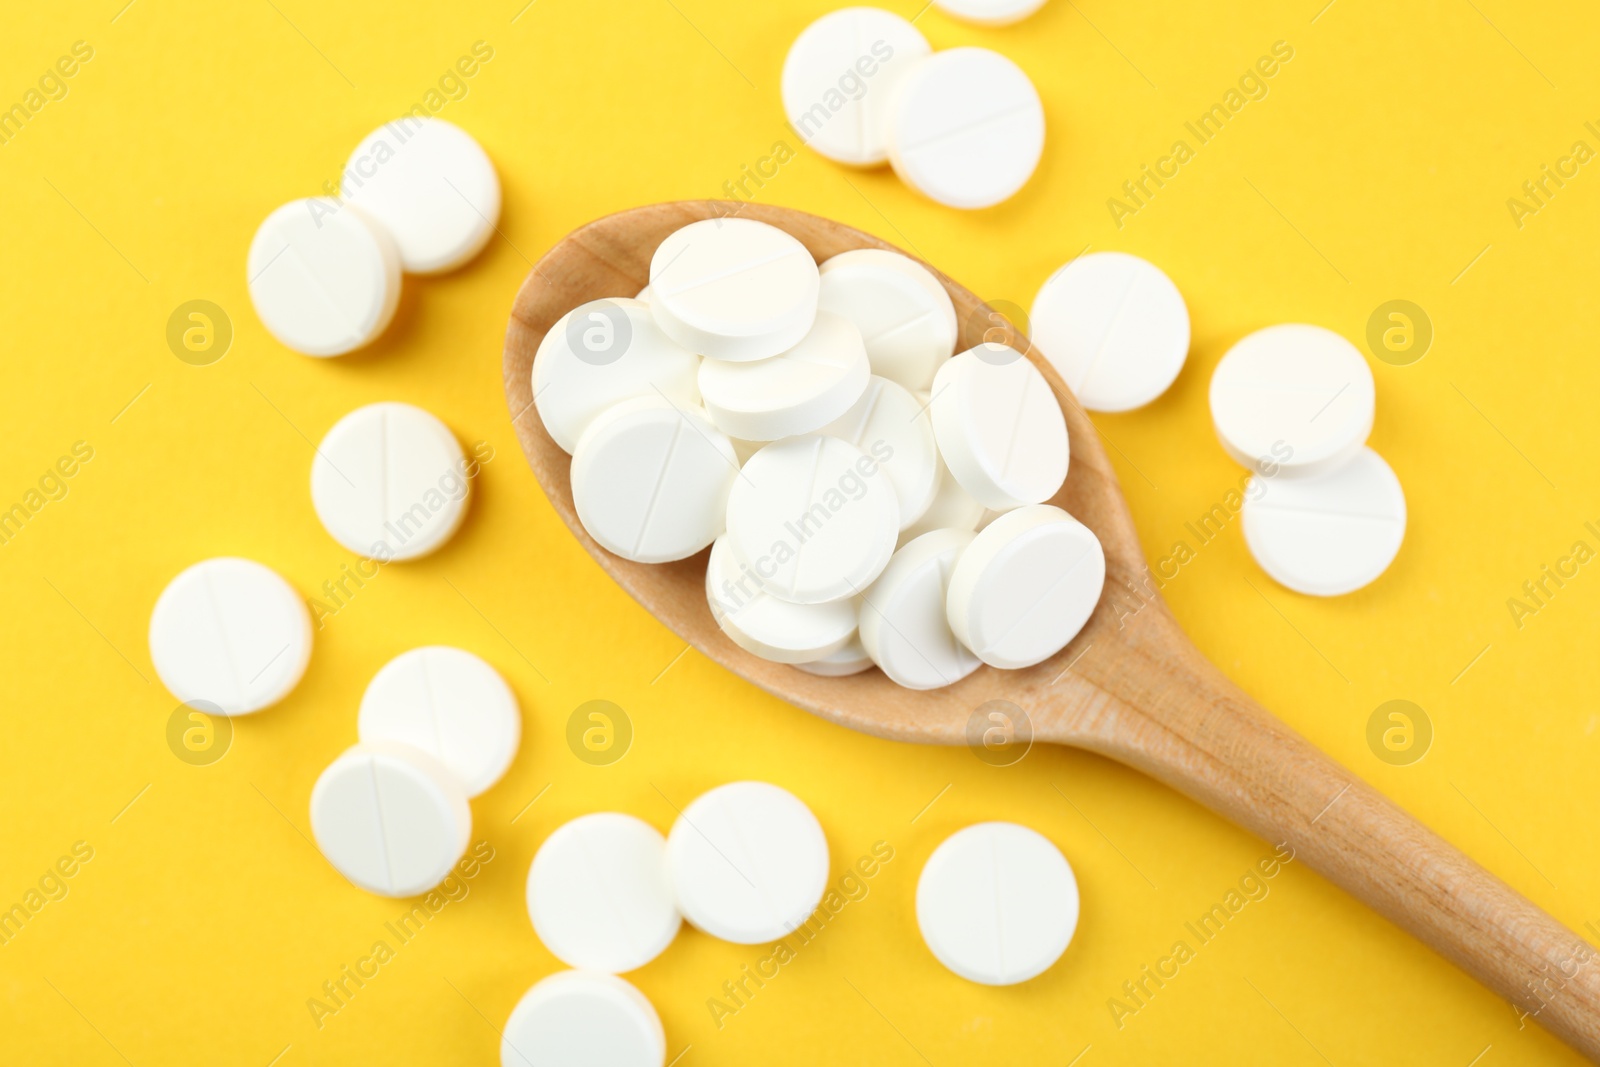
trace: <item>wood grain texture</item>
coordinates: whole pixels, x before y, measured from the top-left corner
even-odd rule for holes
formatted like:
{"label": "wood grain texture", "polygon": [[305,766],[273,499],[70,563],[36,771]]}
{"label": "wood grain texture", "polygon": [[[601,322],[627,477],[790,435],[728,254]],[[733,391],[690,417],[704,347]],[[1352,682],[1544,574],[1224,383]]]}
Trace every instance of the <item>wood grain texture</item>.
{"label": "wood grain texture", "polygon": [[[651,253],[668,233],[691,222],[735,212],[726,202],[696,201],[649,206],[609,216],[571,233],[542,258],[518,294],[507,333],[503,377],[514,426],[535,475],[561,518],[611,577],[663,622],[707,656],[781,699],[843,726],[902,741],[965,744],[969,720],[982,704],[1001,699],[1024,709],[1037,739],[1084,747],[1144,771],[1273,844],[1288,844],[1302,860],[1446,956],[1592,1059],[1600,1063],[1600,953],[1271,716],[1218,672],[1190,643],[1153,587],[1127,506],[1096,430],[1049,363],[966,290],[933,268],[954,300],[965,348],[996,336],[997,327],[1040,368],[1056,393],[1068,423],[1072,456],[1067,482],[1054,500],[1096,532],[1106,552],[1108,593],[1081,634],[1052,660],[1019,672],[983,668],[955,685],[926,693],[900,689],[876,670],[848,678],[820,678],[751,656],[726,639],[711,618],[704,590],[705,554],[667,566],[630,563],[599,549],[577,520],[571,494],[568,457],[547,435],[532,405],[531,368],[538,344],[559,316],[587,300],[633,295],[647,283]],[[849,249],[894,247],[844,225],[788,209],[745,204],[737,214],[779,226],[800,239],[819,261]]]}

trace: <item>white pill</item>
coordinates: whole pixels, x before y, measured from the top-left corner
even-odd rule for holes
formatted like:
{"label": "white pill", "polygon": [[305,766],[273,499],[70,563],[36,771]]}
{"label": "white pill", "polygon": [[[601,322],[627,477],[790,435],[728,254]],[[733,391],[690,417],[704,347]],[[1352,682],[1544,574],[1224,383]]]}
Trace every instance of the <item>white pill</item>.
{"label": "white pill", "polygon": [[686,558],[706,548],[723,531],[729,488],[740,472],[731,442],[695,409],[681,408],[657,395],[625,401],[608,409],[592,422],[574,449],[571,476],[575,508],[587,532],[608,551],[636,562],[659,563]]}
{"label": "white pill", "polygon": [[381,560],[402,560],[420,557],[439,549],[456,531],[465,517],[470,489],[464,452],[449,428],[433,414],[408,404],[387,401],[358,408],[336,423],[319,444],[311,468],[311,494],[315,512],[330,535],[346,549]]}
{"label": "white pill", "polygon": [[666,870],[664,837],[654,827],[633,816],[611,812],[586,814],[559,827],[542,843],[531,865],[527,886],[527,905],[536,932],[547,949],[569,967],[616,974],[633,970],[655,959],[675,938],[681,923]]}
{"label": "white pill", "polygon": [[1105,578],[1105,558],[1097,536],[1062,509],[1049,505],[1033,505],[1005,513],[984,528],[962,554],[950,579],[947,606],[948,621],[957,639],[984,662],[1002,669],[1024,668],[1044,661],[1067,645],[1084,626],[1099,601]]}
{"label": "white pill", "polygon": [[946,608],[950,579],[959,557],[976,536],[972,531],[937,530],[919,537],[897,551],[883,573],[863,597],[860,620],[860,640],[871,658],[893,682],[910,689],[923,690],[952,685],[981,667],[981,661],[957,640],[949,624]]}
{"label": "white pill", "polygon": [[958,209],[987,208],[1010,198],[1028,182],[1042,155],[1045,133],[1043,103],[1027,74],[1011,60],[986,48],[962,47],[941,51],[917,63],[898,80],[891,103],[889,123],[890,159],[896,173],[910,186],[935,201]]}
{"label": "white pill", "polygon": [[858,330],[850,321],[826,312],[818,312],[813,327],[799,343],[777,356],[753,362],[731,362],[706,358],[699,365],[698,387],[712,421],[730,436],[753,441],[769,441],[819,430],[845,413],[861,397],[871,376],[868,359]]}
{"label": "white pill", "polygon": [[510,1067],[662,1067],[666,1057],[665,1034],[658,1015],[646,997],[626,980],[609,974],[565,970],[546,977],[530,989],[513,1009],[502,1034],[501,1064]]}
{"label": "white pill", "polygon": [[819,660],[795,665],[801,671],[818,676],[827,677],[844,677],[859,674],[876,666],[866,652],[857,635],[841,648]]}
{"label": "white pill", "polygon": [[888,454],[881,467],[888,476],[897,497],[902,528],[920,519],[930,506],[938,487],[939,461],[931,424],[921,400],[903,387],[887,379],[873,375],[860,399],[842,416],[818,432],[845,440],[869,455]]}
{"label": "white pill", "polygon": [[1021,983],[1044,972],[1062,955],[1074,935],[1081,906],[1075,874],[1058,847],[1034,830],[1012,823],[991,822],[972,825],[950,836],[933,851],[919,877],[916,898],[917,920],[924,940],[936,958],[956,975],[987,986]]}
{"label": "white pill", "polygon": [[380,668],[365,690],[358,713],[358,731],[361,742],[398,741],[427,752],[453,773],[472,797],[481,794],[500,779],[515,757],[521,738],[521,717],[516,697],[499,672],[471,652],[446,646],[426,646],[403,653]]}
{"label": "white pill", "polygon": [[494,234],[501,208],[501,188],[493,163],[478,143],[462,129],[442,119],[407,116],[393,121],[370,133],[353,152],[342,177],[341,192],[346,202],[358,205],[393,235],[405,271],[422,275],[450,271],[475,256]]}
{"label": "white pill", "polygon": [[934,5],[949,16],[980,25],[999,26],[1015,23],[1033,14],[1043,6],[1045,0],[933,0]]}
{"label": "white pill", "polygon": [[901,531],[899,539],[900,546],[921,535],[938,529],[977,530],[988,510],[968,494],[948,471],[941,457],[939,461],[938,482],[933,500],[921,518]]}
{"label": "white pill", "polygon": [[949,471],[968,494],[988,508],[1002,510],[1045,501],[1054,496],[1065,480],[1069,464],[1068,431],[1055,395],[1041,373],[1021,354],[1003,345],[983,344],[944,363],[936,377],[929,410],[940,453]]}
{"label": "white pill", "polygon": [[696,379],[701,358],[670,339],[656,324],[646,303],[631,298],[595,300],[580,306],[558,320],[542,340],[533,366],[532,385],[535,404],[544,426],[559,446],[570,455],[583,431],[598,414],[615,403],[635,397],[661,395],[683,408],[701,403]]}
{"label": "white pill", "polygon": [[686,348],[717,360],[744,361],[773,357],[797,345],[811,329],[816,310],[819,281],[816,262],[798,239],[775,227],[748,219],[716,218],[692,223],[670,234],[658,247],[651,262],[649,307],[664,331]]}
{"label": "white pill", "polygon": [[744,466],[728,497],[727,524],[729,547],[738,562],[756,573],[769,593],[798,604],[815,604],[857,596],[877,577],[892,555],[899,526],[897,498],[881,463],[885,456],[870,456],[838,438],[810,434],[777,442],[758,451]]}
{"label": "white pill", "polygon": [[1278,478],[1318,477],[1338,469],[1360,451],[1370,433],[1375,417],[1375,382],[1362,353],[1340,335],[1313,325],[1285,324],[1264,328],[1238,341],[1221,359],[1210,382],[1210,402],[1213,422],[1224,450],[1240,464],[1257,469],[1276,468]]}
{"label": "white pill", "polygon": [[680,909],[689,922],[708,934],[740,945],[775,941],[803,925],[822,899],[829,870],[828,845],[821,826],[807,806],[786,790],[765,782],[745,781],[726,784],[701,795],[682,811],[668,834],[668,868]]}
{"label": "white pill", "polygon": [[1184,299],[1169,278],[1156,266],[1138,257],[1120,252],[1098,252],[1078,257],[1054,273],[1036,295],[1031,312],[1031,336],[1086,410],[1117,413],[1138,408],[1156,399],[1171,385],[1184,365],[1190,342],[1190,323]]}
{"label": "white pill", "polygon": [[912,64],[932,53],[929,43],[909,21],[888,11],[867,7],[850,7],[831,12],[814,21],[799,35],[786,56],[781,79],[781,94],[788,122],[805,144],[831,159],[858,167],[884,163],[888,157],[886,126],[888,103],[894,83]]}
{"label": "white pill", "polygon": [[271,334],[285,346],[307,355],[325,357],[342,355],[370,343],[388,326],[398,306],[401,287],[400,259],[391,237],[359,210],[323,197],[289,202],[271,213],[256,232],[247,257],[248,288],[255,311]]}
{"label": "white pill", "polygon": [[898,253],[876,249],[856,249],[833,256],[820,266],[819,309],[848,318],[861,331],[873,373],[889,379],[915,392],[927,392],[940,365],[953,354],[959,330],[951,297],[936,277],[920,264]]}
{"label": "white pill", "polygon": [[1364,448],[1344,466],[1321,478],[1289,480],[1254,475],[1247,486],[1242,510],[1244,537],[1253,557],[1274,580],[1295,591],[1309,595],[1334,596],[1356,591],[1378,578],[1394,560],[1404,539],[1408,511],[1402,486],[1390,466],[1372,449]]}
{"label": "white pill", "polygon": [[465,851],[471,834],[471,817],[466,789],[443,765],[424,752],[399,742],[364,742],[347,750],[324,771],[313,787],[310,802],[311,827],[318,846],[330,863],[353,884],[370,892],[395,898],[421,894],[440,883]]}
{"label": "white pill", "polygon": [[256,712],[281,701],[298,683],[308,666],[312,645],[311,619],[304,600],[282,577],[264,565],[247,559],[220,557],[194,564],[177,575],[161,593],[152,612],[149,631],[150,655],[156,671],[165,687],[183,703],[233,716]]}
{"label": "white pill", "polygon": [[651,294],[651,287],[647,285],[636,294],[635,299],[648,304]]}
{"label": "white pill", "polygon": [[706,578],[707,596],[713,617],[727,636],[748,652],[774,662],[797,664],[819,660],[842,648],[855,635],[858,619],[857,600],[850,598],[818,604],[797,604],[779,599],[764,590],[757,575],[737,561],[723,536],[712,547]]}

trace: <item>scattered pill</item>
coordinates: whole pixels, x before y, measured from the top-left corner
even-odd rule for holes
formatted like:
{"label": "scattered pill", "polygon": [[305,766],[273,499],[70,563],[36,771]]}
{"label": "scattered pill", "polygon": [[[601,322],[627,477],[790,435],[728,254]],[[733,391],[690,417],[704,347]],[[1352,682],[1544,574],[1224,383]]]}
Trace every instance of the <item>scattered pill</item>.
{"label": "scattered pill", "polygon": [[843,316],[855,324],[862,335],[873,374],[885,377],[915,392],[927,392],[940,365],[954,353],[959,329],[951,297],[936,277],[922,265],[898,253],[876,249],[858,249],[835,255],[820,265],[819,309]]}
{"label": "scattered pill", "polygon": [[800,670],[810,674],[825,677],[842,677],[855,675],[871,669],[875,665],[867,654],[857,634],[844,647],[818,660],[794,665]]}
{"label": "scattered pill", "polygon": [[898,543],[902,546],[921,535],[938,529],[977,530],[985,516],[987,509],[968,494],[948,471],[941,457],[938,461],[938,479],[934,497],[926,512],[915,522],[901,531]]}
{"label": "scattered pill", "polygon": [[1395,559],[1404,537],[1408,512],[1402,486],[1390,466],[1371,448],[1364,448],[1344,466],[1321,478],[1288,480],[1255,474],[1247,485],[1242,512],[1244,537],[1253,557],[1274,580],[1294,591],[1315,596],[1335,596],[1355,591],[1377,579]]}
{"label": "scattered pill", "polygon": [[1054,394],[1041,373],[1021,354],[1006,346],[985,344],[954,357],[939,368],[929,406],[939,451],[949,471],[969,495],[990,509],[1001,510],[1043,502],[1054,496],[1065,480],[1069,462],[1068,436],[1065,421]]}
{"label": "scattered pill", "polygon": [[406,403],[384,402],[356,409],[333,426],[318,446],[311,469],[311,495],[316,514],[330,535],[346,549],[381,560],[404,560],[423,556],[441,547],[458,529],[466,513],[470,487],[463,450],[447,426],[431,413]]}
{"label": "scattered pill", "polygon": [[937,530],[919,537],[897,551],[882,574],[864,596],[860,612],[860,639],[869,656],[891,680],[906,688],[924,690],[951,685],[978,669],[982,662],[958,641],[950,628],[946,608],[950,578],[960,556],[976,535],[970,531]]}
{"label": "scattered pill", "polygon": [[819,282],[817,264],[801,242],[781,229],[748,219],[718,218],[694,222],[670,234],[658,247],[651,262],[649,307],[664,332],[693,352],[719,360],[746,361],[773,357],[797,345],[811,329],[816,310]]}
{"label": "scattered pill", "polygon": [[710,935],[739,944],[771,943],[803,925],[823,897],[829,869],[828,845],[823,830],[809,808],[785,789],[763,782],[745,781],[726,784],[701,795],[681,811],[668,836],[667,853],[668,868],[681,912],[693,925]]}
{"label": "scattered pill", "polygon": [[456,125],[438,118],[406,116],[393,121],[370,133],[352,153],[342,177],[341,193],[346,202],[356,204],[394,237],[405,272],[429,275],[452,270],[478,254],[494,233],[501,207],[501,187],[492,162],[476,140]]}
{"label": "scattered pill", "polygon": [[757,575],[739,564],[722,536],[712,546],[706,577],[707,594],[713,617],[728,638],[745,650],[770,661],[797,664],[821,660],[844,646],[854,636],[859,616],[855,599],[844,599],[818,604],[796,604],[784,601],[765,591]]}
{"label": "scattered pill", "polygon": [[1008,25],[1022,20],[1042,8],[1045,0],[933,0],[934,5],[949,16],[975,24],[995,26]]}
{"label": "scattered pill", "polygon": [[341,755],[323,772],[312,789],[310,804],[311,827],[318,847],[333,866],[352,883],[370,892],[393,897],[414,896],[441,883],[465,851],[471,832],[471,817],[466,789],[443,765],[423,751],[397,742],[359,743]]}
{"label": "scattered pill", "polygon": [[1141,407],[1163,394],[1182,369],[1190,343],[1190,322],[1183,298],[1171,280],[1156,266],[1138,257],[1120,252],[1096,252],[1076,258],[1053,274],[1039,291],[1031,310],[1031,336],[1086,410],[1117,413]]}
{"label": "scattered pill", "polygon": [[982,530],[961,555],[950,578],[947,608],[949,625],[958,640],[986,664],[1007,670],[1030,667],[1054,655],[1076,636],[1096,608],[1105,580],[1105,559],[1100,542],[1090,530],[1057,506],[1036,504],[1002,514]]}
{"label": "scattered pill", "polygon": [[421,749],[439,761],[463,784],[469,796],[477,796],[495,784],[509,767],[520,745],[521,719],[517,699],[498,671],[471,652],[447,646],[429,646],[409,650],[385,664],[366,687],[357,718],[361,742],[395,741]]}
{"label": "scattered pill", "polygon": [[825,312],[818,312],[811,330],[795,345],[777,356],[752,362],[734,362],[712,359],[701,360],[697,383],[712,422],[730,436],[753,441],[769,441],[819,430],[848,411],[865,392],[870,376],[869,361],[858,330],[847,319]]}
{"label": "scattered pill", "polygon": [[164,686],[181,701],[192,706],[218,709],[227,716],[257,712],[282,700],[296,686],[307,668],[312,648],[312,622],[304,600],[282,577],[266,566],[247,559],[220,557],[194,564],[177,575],[161,593],[152,612],[149,631],[150,658]]}
{"label": "scattered pill", "polygon": [[570,454],[588,424],[607,407],[624,399],[660,394],[682,408],[700,404],[697,380],[700,357],[676,343],[660,330],[644,301],[623,298],[591,301],[571,311],[554,324],[541,343],[534,362],[532,384],[535,405],[542,422],[556,443]]}
{"label": "scattered pill", "polygon": [[1011,985],[1040,975],[1060,958],[1073,937],[1079,917],[1080,899],[1074,871],[1056,846],[1036,831],[1013,823],[991,822],[972,825],[950,836],[935,849],[920,874],[916,896],[916,916],[924,940],[938,961],[961,977],[985,985]]}
{"label": "scattered pill", "polygon": [[809,25],[797,38],[786,56],[781,78],[781,94],[788,122],[806,144],[830,159],[855,166],[872,166],[888,160],[886,121],[888,102],[895,80],[914,63],[932,53],[926,38],[908,21],[888,11],[869,7],[850,7],[828,13]]}
{"label": "scattered pill", "polygon": [[927,511],[938,488],[939,462],[931,423],[924,409],[925,405],[917,396],[891,380],[873,375],[860,399],[842,416],[819,431],[846,441],[867,453],[887,452],[889,458],[882,460],[882,469],[896,492],[901,527],[910,526]]}
{"label": "scattered pill", "polygon": [[727,500],[728,545],[737,561],[758,576],[772,595],[800,604],[816,604],[858,595],[877,577],[892,555],[899,526],[896,494],[880,463],[889,457],[881,451],[870,455],[837,438],[810,434],[777,442],[758,451],[743,467]]}
{"label": "scattered pill", "polygon": [[544,978],[527,992],[513,1010],[502,1033],[501,1062],[504,1067],[662,1067],[666,1058],[666,1039],[659,1017],[647,998],[626,980],[609,974],[565,970]]}
{"label": "scattered pill", "polygon": [[736,456],[729,438],[713,426],[696,410],[680,408],[660,396],[647,396],[614,405],[592,421],[575,447],[571,473],[574,504],[584,528],[600,545],[615,554],[636,562],[657,563],[686,558],[706,548],[723,531],[730,484],[740,475]]}
{"label": "scattered pill", "polygon": [[1045,123],[1042,101],[1027,74],[1011,60],[986,48],[962,47],[939,52],[917,63],[898,80],[890,107],[889,128],[890,159],[896,173],[912,188],[941,204],[962,209],[988,208],[1011,197],[1027,183],[1043,154]]}
{"label": "scattered pill", "polygon": [[247,257],[248,288],[255,311],[270,333],[285,346],[309,356],[326,357],[342,355],[370,343],[388,326],[398,305],[401,287],[400,259],[392,238],[361,211],[325,197],[292,201],[271,213],[256,232]]}
{"label": "scattered pill", "polygon": [[633,970],[655,959],[674,940],[681,923],[665,868],[665,838],[653,827],[634,816],[612,812],[586,814],[559,827],[540,846],[531,865],[527,886],[527,904],[536,933],[548,950],[566,965],[583,970],[617,974]]}
{"label": "scattered pill", "polygon": [[1342,336],[1318,326],[1286,324],[1264,328],[1238,341],[1219,362],[1210,384],[1210,404],[1214,425],[1224,450],[1240,464],[1260,470],[1270,467],[1282,478],[1316,477],[1336,471],[1361,450],[1372,428],[1375,414],[1375,383],[1370,369],[1360,352]]}

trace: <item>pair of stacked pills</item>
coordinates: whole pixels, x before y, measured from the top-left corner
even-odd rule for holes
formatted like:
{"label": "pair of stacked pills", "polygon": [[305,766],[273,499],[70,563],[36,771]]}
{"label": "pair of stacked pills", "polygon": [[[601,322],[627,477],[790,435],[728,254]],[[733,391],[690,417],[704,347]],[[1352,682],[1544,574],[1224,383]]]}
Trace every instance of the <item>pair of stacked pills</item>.
{"label": "pair of stacked pills", "polygon": [[[935,53],[924,36],[907,19],[874,7],[850,7],[827,14],[807,27],[791,46],[782,72],[781,95],[788,122],[806,144],[828,158],[853,166],[870,167],[888,162],[903,181],[935,202],[962,209],[987,208],[1008,199],[1026,184],[1042,157],[1045,133],[1044,107],[1030,77],[1010,59],[987,48],[961,47]],[[1039,4],[963,0],[950,6],[989,15],[988,22],[1013,21]]]}
{"label": "pair of stacked pills", "polygon": [[272,212],[257,231],[248,254],[248,283],[252,302],[262,322],[281,343],[303,354],[320,357],[340,356],[371,343],[387,328],[399,303],[402,274],[439,274],[455,269],[479,253],[494,232],[501,206],[501,188],[493,163],[474,139],[454,124],[437,118],[404,116],[370,133],[356,148],[344,169],[339,197],[316,197],[291,201]]}
{"label": "pair of stacked pills", "polygon": [[604,549],[635,562],[660,563],[689,558],[709,547],[706,586],[711,612],[730,639],[754,655],[836,676],[879,666],[897,684],[922,690],[952,684],[984,665],[1012,669],[1035,665],[1065,647],[1091,615],[1104,583],[1104,555],[1094,533],[1049,501],[1062,488],[1070,460],[1066,424],[1051,387],[1028,359],[1004,344],[983,344],[957,355],[955,310],[941,282],[925,267],[897,253],[873,249],[844,252],[819,266],[804,245],[781,229],[750,220],[723,217],[693,223],[669,235],[654,252],[646,298],[595,300],[570,312],[550,328],[535,358],[532,384],[537,410],[550,437],[571,454],[574,507],[585,530]]}

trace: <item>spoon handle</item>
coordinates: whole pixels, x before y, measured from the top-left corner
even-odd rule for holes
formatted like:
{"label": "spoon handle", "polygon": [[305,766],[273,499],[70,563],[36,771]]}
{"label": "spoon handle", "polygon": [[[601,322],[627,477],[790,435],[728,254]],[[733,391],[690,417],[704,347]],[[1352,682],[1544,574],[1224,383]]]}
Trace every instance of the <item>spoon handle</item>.
{"label": "spoon handle", "polygon": [[1104,709],[1090,736],[1073,740],[1146,772],[1273,844],[1287,844],[1301,860],[1433,948],[1593,1061],[1600,1062],[1600,952],[1261,708],[1196,653],[1175,670],[1169,661],[1162,684],[1140,688],[1136,704],[1121,700]]}

